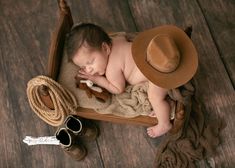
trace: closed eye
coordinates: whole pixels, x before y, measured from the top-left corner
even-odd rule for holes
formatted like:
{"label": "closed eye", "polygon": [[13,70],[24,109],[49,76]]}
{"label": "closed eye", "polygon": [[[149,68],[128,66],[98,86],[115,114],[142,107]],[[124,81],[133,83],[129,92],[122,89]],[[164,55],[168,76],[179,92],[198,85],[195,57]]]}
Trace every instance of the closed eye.
{"label": "closed eye", "polygon": [[93,64],[95,59],[90,60],[92,61],[87,62],[88,65]]}
{"label": "closed eye", "polygon": [[85,69],[85,66],[80,66],[80,69],[83,70]]}

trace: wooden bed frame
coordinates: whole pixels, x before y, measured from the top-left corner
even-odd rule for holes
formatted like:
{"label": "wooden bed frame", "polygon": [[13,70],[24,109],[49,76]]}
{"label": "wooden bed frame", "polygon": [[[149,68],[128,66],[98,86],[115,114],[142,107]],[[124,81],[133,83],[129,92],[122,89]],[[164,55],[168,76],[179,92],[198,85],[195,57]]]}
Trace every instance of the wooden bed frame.
{"label": "wooden bed frame", "polygon": [[[73,25],[73,21],[71,13],[69,8],[64,0],[59,0],[58,2],[60,15],[58,24],[55,30],[51,39],[51,43],[49,55],[48,66],[48,76],[55,80],[57,80],[58,75],[60,70],[60,64],[62,59],[64,47],[64,43],[66,35],[70,30]],[[98,120],[107,121],[118,123],[133,124],[148,126],[157,125],[157,119],[152,117],[144,116],[140,116],[133,118],[126,118],[113,115],[109,114],[100,114],[91,109],[79,107],[77,111],[77,115],[83,118]],[[184,107],[181,103],[177,102],[176,105],[176,113],[174,121],[172,121],[174,126],[173,127],[172,132],[175,132],[181,128],[184,121]],[[49,108],[54,109],[54,107],[50,97],[47,90],[47,87],[42,85],[40,88],[40,94],[43,101]],[[186,32],[189,36],[190,35]]]}

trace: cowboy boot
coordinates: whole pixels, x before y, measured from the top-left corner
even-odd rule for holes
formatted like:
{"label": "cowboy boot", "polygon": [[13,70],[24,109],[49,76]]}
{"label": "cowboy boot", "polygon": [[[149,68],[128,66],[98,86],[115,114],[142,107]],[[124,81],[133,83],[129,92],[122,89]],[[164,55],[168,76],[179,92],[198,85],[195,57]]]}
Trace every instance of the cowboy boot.
{"label": "cowboy boot", "polygon": [[68,154],[74,159],[78,161],[84,159],[87,154],[87,150],[86,149],[81,143],[75,135],[74,135],[64,128],[59,128],[56,132],[55,134],[56,138],[60,141],[60,145],[64,150],[67,154]]}
{"label": "cowboy boot", "polygon": [[79,116],[72,115],[68,115],[64,122],[65,128],[69,130],[74,133],[74,135],[81,137],[84,140],[91,141],[96,139],[98,135],[98,129],[96,125],[89,121],[78,117]]}

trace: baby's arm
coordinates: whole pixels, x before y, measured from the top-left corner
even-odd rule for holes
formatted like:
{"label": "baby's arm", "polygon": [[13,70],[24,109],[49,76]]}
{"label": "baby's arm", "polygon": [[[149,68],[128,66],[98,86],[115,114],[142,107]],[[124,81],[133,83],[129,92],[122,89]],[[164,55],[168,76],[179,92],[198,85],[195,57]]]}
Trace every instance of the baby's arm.
{"label": "baby's arm", "polygon": [[82,78],[88,79],[95,83],[101,87],[104,88],[110,92],[110,93],[115,94],[119,94],[123,92],[125,88],[125,79],[121,70],[117,70],[112,72],[111,71],[111,75],[110,73],[106,74],[107,78],[103,76],[97,75],[90,75],[84,72],[79,71],[81,72],[77,75]]}

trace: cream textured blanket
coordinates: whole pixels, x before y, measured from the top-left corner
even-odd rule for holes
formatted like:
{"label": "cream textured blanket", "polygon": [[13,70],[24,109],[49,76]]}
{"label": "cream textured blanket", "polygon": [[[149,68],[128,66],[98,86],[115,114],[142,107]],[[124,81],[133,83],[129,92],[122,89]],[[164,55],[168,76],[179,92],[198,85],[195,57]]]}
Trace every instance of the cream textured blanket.
{"label": "cream textured blanket", "polygon": [[214,155],[216,151],[216,147],[220,144],[220,138],[219,138],[221,130],[225,127],[223,120],[219,118],[212,120],[206,117],[206,112],[201,102],[193,96],[194,94],[194,87],[189,83],[188,83],[178,88],[170,91],[169,94],[172,99],[180,102],[184,104],[185,116],[185,121],[183,126],[178,132],[173,134],[169,133],[164,136],[161,142],[157,147],[157,150],[155,162],[155,167],[160,168],[194,168],[198,167],[196,161],[200,160],[205,159]]}
{"label": "cream textured blanket", "polygon": [[117,95],[112,95],[112,99],[111,103],[108,107],[99,109],[95,109],[100,113],[105,114],[112,114],[129,118],[135,117],[141,115],[148,115],[152,111],[152,107],[148,99],[147,91],[148,87],[148,83],[142,83],[132,86],[127,86],[124,93]]}

